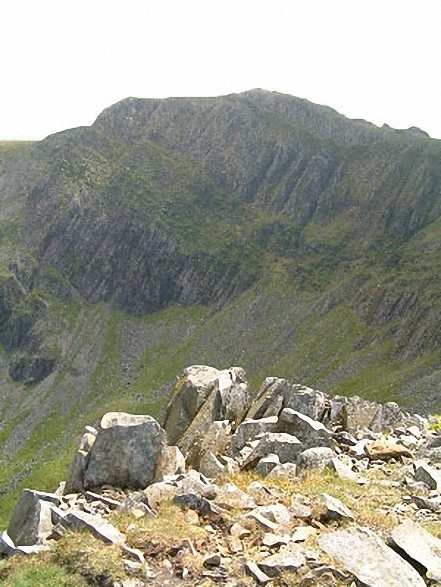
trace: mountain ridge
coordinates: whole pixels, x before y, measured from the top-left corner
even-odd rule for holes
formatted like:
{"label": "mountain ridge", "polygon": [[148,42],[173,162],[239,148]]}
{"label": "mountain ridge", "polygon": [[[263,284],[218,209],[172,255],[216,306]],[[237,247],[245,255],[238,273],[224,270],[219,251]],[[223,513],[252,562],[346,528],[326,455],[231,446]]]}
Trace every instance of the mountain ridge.
{"label": "mountain ridge", "polygon": [[158,415],[166,402],[174,374],[189,364],[241,365],[254,374],[252,389],[258,389],[262,376],[273,373],[336,393],[361,395],[380,401],[392,400],[425,413],[441,409],[440,316],[441,176],[439,142],[411,129],[401,132],[347,119],[332,109],[278,93],[257,91],[217,98],[126,99],[102,112],[91,126],[60,132],[36,144],[3,145],[0,151],[0,340],[2,347],[0,410],[3,475],[0,479],[5,499],[32,475],[47,477],[48,469],[38,467],[56,442],[61,443],[52,467],[64,467],[75,433],[109,407]]}

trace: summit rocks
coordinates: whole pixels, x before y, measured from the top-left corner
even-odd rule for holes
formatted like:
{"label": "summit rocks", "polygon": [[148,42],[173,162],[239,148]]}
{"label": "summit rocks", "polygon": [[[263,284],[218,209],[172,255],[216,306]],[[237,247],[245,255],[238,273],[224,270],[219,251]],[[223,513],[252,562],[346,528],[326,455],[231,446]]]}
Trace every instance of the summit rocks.
{"label": "summit rocks", "polygon": [[[236,366],[221,372],[208,366],[192,366],[178,375],[163,427],[151,417],[114,412],[104,415],[97,430],[89,426],[81,439],[65,489],[54,495],[25,489],[12,516],[8,531],[0,534],[0,552],[5,556],[48,550],[68,532],[80,529],[119,549],[131,581],[139,587],[150,585],[206,585],[207,580],[233,587],[255,584],[276,587],[287,584],[300,587],[319,586],[422,587],[440,585],[441,553],[439,540],[425,528],[429,523],[441,521],[439,465],[430,459],[440,434],[430,431],[424,418],[404,412],[395,404],[384,406],[356,398],[335,397],[276,378],[267,379],[254,401],[249,400],[246,373]],[[373,527],[368,527],[370,507]],[[184,539],[180,533],[183,527],[188,529]]]}

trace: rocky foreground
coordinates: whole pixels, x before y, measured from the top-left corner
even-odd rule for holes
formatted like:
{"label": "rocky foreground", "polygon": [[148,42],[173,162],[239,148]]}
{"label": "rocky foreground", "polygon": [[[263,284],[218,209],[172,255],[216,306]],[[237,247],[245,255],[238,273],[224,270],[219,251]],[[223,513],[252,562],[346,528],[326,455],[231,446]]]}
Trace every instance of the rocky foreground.
{"label": "rocky foreground", "polygon": [[[245,372],[237,366],[222,372],[204,365],[187,368],[177,379],[162,428],[151,416],[109,413],[104,416],[98,430],[87,426],[66,481],[54,494],[24,490],[7,528],[0,536],[0,552],[6,559],[0,567],[0,580],[17,570],[17,560],[64,564],[70,559],[69,571],[86,585],[138,587],[145,585],[263,585],[409,587],[441,584],[441,539],[436,536],[441,518],[441,433],[426,418],[405,413],[394,402],[382,405],[357,398],[336,397],[277,378],[268,378],[256,398],[250,402]],[[101,551],[112,557],[99,571],[91,572]],[[91,563],[91,539],[95,562]],[[69,549],[75,543],[75,558]]]}

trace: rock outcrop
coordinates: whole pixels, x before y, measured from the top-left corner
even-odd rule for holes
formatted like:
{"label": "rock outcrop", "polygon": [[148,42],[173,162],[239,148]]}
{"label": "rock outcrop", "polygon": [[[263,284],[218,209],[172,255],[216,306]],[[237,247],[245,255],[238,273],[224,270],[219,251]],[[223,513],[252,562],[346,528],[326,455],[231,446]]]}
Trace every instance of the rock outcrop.
{"label": "rock outcrop", "polygon": [[[0,553],[9,556],[46,550],[68,530],[81,528],[120,549],[139,585],[162,585],[173,578],[174,584],[202,585],[204,580],[220,581],[229,587],[244,585],[246,574],[259,585],[283,585],[283,577],[290,577],[290,584],[305,587],[312,585],[391,587],[416,587],[441,584],[441,542],[424,527],[426,521],[441,521],[440,465],[431,461],[430,453],[438,447],[440,434],[429,430],[425,418],[402,412],[397,406],[383,406],[355,398],[333,398],[325,394],[273,378],[266,381],[256,400],[249,405],[246,377],[242,368],[219,371],[203,366],[190,367],[178,378],[164,424],[173,445],[166,446],[166,433],[152,417],[116,413],[105,414],[98,430],[87,427],[64,490],[54,495],[25,489],[18,503],[7,532],[0,534]],[[189,527],[204,528],[210,537],[200,545],[200,556],[189,539],[174,549],[162,551],[162,564],[158,564],[158,553],[151,555],[147,544],[131,545],[113,520],[120,512],[133,517],[132,527],[138,520],[159,517],[170,507],[178,508]],[[381,496],[382,491],[388,491],[388,499],[373,516],[396,520],[391,531],[381,531],[366,527],[363,497]],[[309,476],[326,485],[326,491],[308,491]],[[201,557],[200,571],[190,570],[181,561]],[[345,504],[343,488],[350,487],[356,496]],[[254,480],[248,480],[239,471],[254,471]],[[365,405],[365,411],[346,407]],[[333,484],[339,488],[340,495],[334,494]],[[391,507],[391,491],[397,491]],[[203,471],[194,469],[197,462]]]}

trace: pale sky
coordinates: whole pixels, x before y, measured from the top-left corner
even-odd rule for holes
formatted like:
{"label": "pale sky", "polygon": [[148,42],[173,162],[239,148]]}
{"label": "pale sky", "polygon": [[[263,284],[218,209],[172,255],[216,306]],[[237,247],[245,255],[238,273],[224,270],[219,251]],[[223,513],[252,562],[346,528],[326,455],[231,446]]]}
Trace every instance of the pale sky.
{"label": "pale sky", "polygon": [[395,128],[420,127],[436,138],[441,138],[441,0],[0,0],[0,139],[38,139],[67,128],[91,124],[103,109],[126,97],[216,96],[259,88],[290,94],[332,107],[349,118],[363,118],[381,126],[384,122]]}

